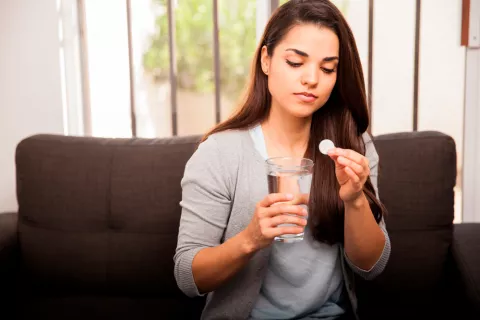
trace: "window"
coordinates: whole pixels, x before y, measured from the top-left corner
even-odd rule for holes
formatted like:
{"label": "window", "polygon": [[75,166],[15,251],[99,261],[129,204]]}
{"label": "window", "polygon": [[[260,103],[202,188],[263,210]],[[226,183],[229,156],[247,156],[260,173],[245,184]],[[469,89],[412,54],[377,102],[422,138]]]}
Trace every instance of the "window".
{"label": "window", "polygon": [[88,62],[84,69],[88,78],[88,98],[90,109],[91,134],[95,136],[114,137],[131,137],[130,94],[127,16],[125,8],[125,3],[117,0],[84,0],[85,28],[84,34],[87,44],[83,52]]}
{"label": "window", "polygon": [[[155,21],[153,33],[148,37],[145,49],[141,52],[143,59],[139,59],[145,72],[149,76],[143,79],[150,88],[147,94],[147,101],[138,106],[152,111],[145,116],[145,120],[152,119],[152,114],[158,114],[158,109],[163,115],[168,114],[170,108],[175,108],[174,118],[162,116],[156,117],[157,123],[153,128],[152,132],[159,131],[162,127],[170,127],[166,122],[173,121],[172,132],[164,132],[168,135],[176,134],[186,135],[203,133],[215,124],[215,81],[214,58],[214,14],[213,1],[195,0],[183,0],[175,2],[170,17],[174,27],[173,40],[169,38],[169,23],[168,4],[166,0],[152,1],[156,14],[150,18]],[[172,91],[171,82],[172,75],[176,77],[175,91]],[[175,72],[171,73],[171,51],[174,55],[173,63]],[[132,0],[132,11],[135,11],[136,2]]]}
{"label": "window", "polygon": [[241,96],[250,72],[251,62],[257,45],[256,32],[257,0],[239,0],[221,1],[219,3],[220,72],[221,113],[220,114],[221,121],[225,119],[234,111]]}
{"label": "window", "polygon": [[[112,137],[166,137],[174,135],[202,134],[218,122],[228,117],[237,105],[250,71],[252,57],[266,20],[276,6],[284,4],[287,0],[124,0],[59,0],[67,5],[77,1],[81,37],[83,82],[83,96],[84,112],[68,112],[69,118],[83,113],[85,134]],[[344,14],[354,33],[364,72],[367,93],[372,116],[371,131],[374,135],[413,130],[439,130],[454,137],[457,146],[458,180],[455,189],[455,222],[461,222],[463,122],[465,59],[465,48],[460,45],[461,11],[462,0],[332,0]],[[68,85],[68,81],[75,82],[73,77],[75,50],[68,50],[68,46],[79,46],[64,25],[63,33],[71,36],[65,43],[65,68],[69,104],[81,100]],[[72,128],[80,122],[70,121]]]}
{"label": "window", "polygon": [[188,0],[170,1],[164,0],[106,1],[78,0],[82,10],[84,27],[83,40],[85,44],[83,53],[87,62],[84,71],[88,86],[86,93],[90,114],[91,135],[107,137],[126,137],[134,135],[140,137],[165,137],[175,135],[201,134],[231,114],[239,99],[250,71],[250,64],[256,45],[257,0],[214,1],[210,0]]}

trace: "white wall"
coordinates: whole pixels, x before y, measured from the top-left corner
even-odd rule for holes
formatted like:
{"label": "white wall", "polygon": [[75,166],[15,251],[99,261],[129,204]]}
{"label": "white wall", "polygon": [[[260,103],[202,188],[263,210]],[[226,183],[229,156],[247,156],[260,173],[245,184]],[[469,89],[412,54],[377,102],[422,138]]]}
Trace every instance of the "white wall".
{"label": "white wall", "polygon": [[419,130],[438,130],[450,135],[454,138],[457,145],[459,165],[462,161],[463,130],[465,83],[465,68],[466,48],[461,46],[462,0],[427,0],[422,2],[421,15],[422,21],[420,39],[419,81],[418,119]]}
{"label": "white wall", "polygon": [[437,130],[452,136],[456,143],[457,159],[457,184],[455,188],[455,221],[459,223],[462,219],[462,179],[464,150],[463,149],[465,82],[465,66],[466,48],[461,45],[462,0],[426,0],[421,3],[421,16],[420,43],[419,77],[418,116],[418,130]]}
{"label": "white wall", "polygon": [[414,60],[415,20],[415,0],[384,0],[375,2],[374,9],[373,52],[372,116],[372,131],[374,135],[384,134],[392,132],[409,131],[413,130],[413,82]]}
{"label": "white wall", "polygon": [[[468,222],[480,222],[480,89],[480,46],[478,41],[480,29],[470,27],[469,34],[469,48],[467,49],[466,60],[465,114],[464,159],[463,165],[464,171],[463,197],[464,203],[464,208],[463,221]],[[480,1],[471,1],[470,26],[477,25],[480,20]]]}
{"label": "white wall", "polygon": [[[467,50],[466,82],[465,99],[465,127],[463,169],[464,167],[463,195],[463,222],[480,222],[480,124],[480,48],[476,47],[472,47]],[[477,17],[480,16],[480,8],[476,9],[471,16]]]}
{"label": "white wall", "polygon": [[20,140],[30,135],[38,133],[58,133],[63,134],[63,118],[59,55],[58,15],[55,0],[0,0],[0,7],[0,181],[0,212],[17,209],[15,189],[15,170],[14,159],[15,147]]}

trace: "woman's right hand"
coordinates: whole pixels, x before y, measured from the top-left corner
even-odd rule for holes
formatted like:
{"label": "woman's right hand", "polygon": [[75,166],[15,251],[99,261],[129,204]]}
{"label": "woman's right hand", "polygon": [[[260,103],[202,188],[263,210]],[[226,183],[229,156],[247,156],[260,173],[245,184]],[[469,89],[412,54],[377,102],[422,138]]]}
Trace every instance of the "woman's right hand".
{"label": "woman's right hand", "polygon": [[[257,251],[270,245],[275,237],[287,234],[297,234],[303,232],[304,228],[307,223],[306,217],[308,212],[296,202],[294,204],[292,195],[277,193],[273,193],[266,196],[264,199],[257,203],[255,211],[251,221],[244,231],[248,241],[253,251]],[[294,224],[298,226],[277,226],[281,224]]]}

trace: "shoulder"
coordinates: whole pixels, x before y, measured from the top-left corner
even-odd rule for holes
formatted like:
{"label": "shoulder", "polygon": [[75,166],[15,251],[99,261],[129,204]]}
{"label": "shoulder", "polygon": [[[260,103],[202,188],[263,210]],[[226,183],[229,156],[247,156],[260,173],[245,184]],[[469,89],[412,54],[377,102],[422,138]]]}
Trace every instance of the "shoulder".
{"label": "shoulder", "polygon": [[248,135],[248,130],[227,130],[210,135],[207,140],[214,140],[218,147],[219,147],[223,150],[228,150],[232,149],[233,150],[238,149],[239,146],[243,145],[243,141],[246,135]]}
{"label": "shoulder", "polygon": [[229,192],[233,192],[237,179],[239,170],[243,163],[242,159],[247,152],[248,144],[250,137],[248,130],[229,130],[212,134],[204,141],[200,145],[190,160],[190,164],[210,178],[214,179],[216,185],[224,185]]}
{"label": "shoulder", "polygon": [[248,131],[240,130],[231,130],[212,134],[205,141],[201,142],[188,162],[187,166],[201,167],[205,170],[210,167],[216,171],[220,169],[223,173],[235,171],[239,165],[242,152],[245,148],[245,137],[248,137]]}
{"label": "shoulder", "polygon": [[192,183],[203,186],[229,198],[233,192],[236,179],[236,173],[241,162],[239,156],[242,152],[238,146],[242,143],[242,131],[230,131],[211,134],[205,141],[201,142],[186,164],[185,169],[184,176],[182,180],[182,187],[185,188]]}
{"label": "shoulder", "polygon": [[369,161],[371,165],[374,164],[378,163],[379,159],[379,156],[376,150],[373,140],[371,136],[368,132],[364,132],[362,135],[363,140],[365,145],[365,156]]}
{"label": "shoulder", "polygon": [[367,131],[363,133],[362,136],[363,139],[365,143],[372,141],[372,138],[368,132]]}
{"label": "shoulder", "polygon": [[215,155],[232,157],[233,155],[238,154],[245,144],[245,137],[248,136],[248,131],[244,130],[229,130],[226,131],[215,133],[211,135],[204,141],[199,145],[197,152],[208,153],[210,156]]}

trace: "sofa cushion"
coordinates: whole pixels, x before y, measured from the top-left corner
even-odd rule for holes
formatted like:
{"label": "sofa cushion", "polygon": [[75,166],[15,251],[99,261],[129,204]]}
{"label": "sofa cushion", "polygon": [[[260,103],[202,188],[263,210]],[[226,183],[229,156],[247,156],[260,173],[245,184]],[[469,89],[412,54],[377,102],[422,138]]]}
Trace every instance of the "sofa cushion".
{"label": "sofa cushion", "polygon": [[65,292],[108,292],[132,294],[155,294],[161,296],[180,296],[173,274],[173,259],[180,215],[181,179],[187,161],[198,144],[199,137],[155,139],[108,139],[46,135],[35,135],[24,140],[17,146],[16,159],[19,212],[19,237],[25,274],[40,287],[48,291],[61,290]]}
{"label": "sofa cushion", "polygon": [[450,136],[437,132],[425,131],[380,135],[373,139],[379,155],[379,196],[388,211],[386,219],[387,227],[391,241],[391,257],[384,272],[372,282],[363,284],[363,299],[371,302],[371,307],[378,309],[380,304],[389,309],[393,304],[407,313],[418,305],[427,306],[428,301],[438,303],[438,295],[442,295],[446,263],[452,239],[452,231],[454,215],[454,188],[456,181],[456,150],[454,141]]}

